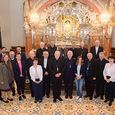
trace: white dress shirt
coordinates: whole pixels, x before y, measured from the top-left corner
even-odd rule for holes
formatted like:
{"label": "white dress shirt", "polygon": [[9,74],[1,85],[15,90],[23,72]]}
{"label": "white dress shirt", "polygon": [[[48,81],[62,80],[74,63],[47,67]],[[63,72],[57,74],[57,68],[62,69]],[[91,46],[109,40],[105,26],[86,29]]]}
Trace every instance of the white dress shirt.
{"label": "white dress shirt", "polygon": [[79,64],[77,67],[77,75],[80,76],[80,72],[81,66]]}
{"label": "white dress shirt", "polygon": [[47,60],[49,60],[44,58],[44,66],[45,70],[47,66]]}
{"label": "white dress shirt", "polygon": [[97,55],[99,47],[95,47],[96,51],[96,55]]}
{"label": "white dress shirt", "polygon": [[104,77],[105,80],[107,76],[108,76],[112,77],[110,79],[111,82],[115,82],[115,62],[110,68],[110,63],[106,63],[103,73]]}
{"label": "white dress shirt", "polygon": [[35,83],[36,75],[36,71],[37,69],[37,74],[40,80],[42,81],[43,77],[43,71],[41,66],[39,65],[38,64],[36,70],[34,66],[31,66],[29,70],[30,76],[33,82],[34,81]]}

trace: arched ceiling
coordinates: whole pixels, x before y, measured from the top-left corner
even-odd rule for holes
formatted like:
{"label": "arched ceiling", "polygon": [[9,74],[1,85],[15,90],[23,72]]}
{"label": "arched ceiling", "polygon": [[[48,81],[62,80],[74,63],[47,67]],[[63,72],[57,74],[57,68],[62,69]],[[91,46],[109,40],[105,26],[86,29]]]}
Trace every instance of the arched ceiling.
{"label": "arched ceiling", "polygon": [[[105,9],[105,7],[106,9],[108,5],[110,1],[111,0],[75,0],[76,2],[80,2],[88,6],[93,9],[96,13],[101,14]],[[38,13],[42,12],[45,8],[53,4],[55,4],[55,3],[60,1],[61,3],[61,0],[35,0],[35,5],[36,9]],[[33,10],[33,6],[34,4],[33,4],[33,0],[30,0],[31,4],[32,3],[31,7],[32,6],[31,10],[32,8]]]}

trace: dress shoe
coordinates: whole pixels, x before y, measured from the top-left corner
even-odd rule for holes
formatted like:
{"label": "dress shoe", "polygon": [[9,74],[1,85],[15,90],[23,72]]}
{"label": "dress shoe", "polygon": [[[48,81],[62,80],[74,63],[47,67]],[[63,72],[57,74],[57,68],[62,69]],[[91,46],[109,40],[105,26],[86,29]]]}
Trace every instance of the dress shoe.
{"label": "dress shoe", "polygon": [[41,101],[43,100],[39,100],[39,103],[43,102]]}
{"label": "dress shoe", "polygon": [[109,101],[107,100],[104,101],[105,103]]}
{"label": "dress shoe", "polygon": [[67,93],[65,96],[66,100],[68,97]]}
{"label": "dress shoe", "polygon": [[13,99],[6,98],[10,101],[13,101]]}
{"label": "dress shoe", "polygon": [[23,100],[22,99],[21,95],[20,97],[19,95],[19,101]]}
{"label": "dress shoe", "polygon": [[113,105],[112,104],[111,100],[109,103],[109,106]]}
{"label": "dress shoe", "polygon": [[37,103],[37,100],[35,100],[34,103]]}
{"label": "dress shoe", "polygon": [[62,101],[64,100],[60,97],[56,98],[60,101]]}
{"label": "dress shoe", "polygon": [[71,94],[70,99],[72,99],[72,95]]}
{"label": "dress shoe", "polygon": [[0,98],[1,102],[3,99],[4,98]]}
{"label": "dress shoe", "polygon": [[101,96],[100,99],[103,100],[103,96]]}
{"label": "dress shoe", "polygon": [[56,103],[56,99],[54,97],[53,102]]}
{"label": "dress shoe", "polygon": [[51,96],[47,95],[47,99],[48,98]]}
{"label": "dress shoe", "polygon": [[99,95],[95,95],[94,98],[100,97],[99,96]]}
{"label": "dress shoe", "polygon": [[91,100],[94,98],[90,97],[90,101]]}
{"label": "dress shoe", "polygon": [[15,96],[15,92],[14,93],[13,91],[12,96]]}
{"label": "dress shoe", "polygon": [[90,97],[89,96],[89,95],[85,95],[84,98]]}
{"label": "dress shoe", "polygon": [[34,97],[34,95],[31,95],[31,97]]}
{"label": "dress shoe", "polygon": [[25,99],[27,97],[24,95],[21,96]]}
{"label": "dress shoe", "polygon": [[8,100],[4,101],[6,100],[3,100],[4,103],[9,103],[9,101]]}

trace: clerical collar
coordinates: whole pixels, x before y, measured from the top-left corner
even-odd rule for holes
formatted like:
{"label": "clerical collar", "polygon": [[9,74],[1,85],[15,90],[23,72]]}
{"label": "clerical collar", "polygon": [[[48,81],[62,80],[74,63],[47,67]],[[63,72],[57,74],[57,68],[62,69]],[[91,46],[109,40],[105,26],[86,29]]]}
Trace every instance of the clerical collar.
{"label": "clerical collar", "polygon": [[69,61],[72,60],[68,58]]}
{"label": "clerical collar", "polygon": [[11,58],[11,60],[14,60],[16,58]]}

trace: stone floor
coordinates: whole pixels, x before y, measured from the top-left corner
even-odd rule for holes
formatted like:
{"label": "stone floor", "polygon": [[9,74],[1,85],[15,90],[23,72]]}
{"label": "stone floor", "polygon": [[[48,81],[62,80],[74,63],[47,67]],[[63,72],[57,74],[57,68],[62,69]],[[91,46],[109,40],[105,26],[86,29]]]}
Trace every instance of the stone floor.
{"label": "stone floor", "polygon": [[104,101],[99,99],[101,98],[94,99],[91,101],[87,98],[83,98],[82,102],[80,103],[76,98],[75,94],[74,93],[73,99],[65,99],[64,92],[61,97],[63,98],[63,102],[57,101],[57,103],[53,103],[53,101],[52,94],[48,100],[45,96],[42,103],[34,103],[34,98],[32,98],[31,99],[30,94],[26,94],[27,99],[20,101],[18,99],[18,95],[17,95],[13,97],[14,101],[10,102],[7,104],[0,101],[0,115],[38,115],[36,114],[43,115],[115,115],[115,103],[114,101],[112,106],[108,106],[108,104],[103,102]]}

